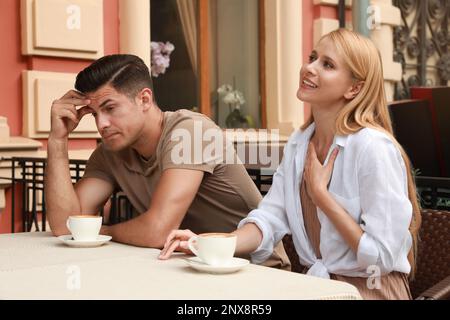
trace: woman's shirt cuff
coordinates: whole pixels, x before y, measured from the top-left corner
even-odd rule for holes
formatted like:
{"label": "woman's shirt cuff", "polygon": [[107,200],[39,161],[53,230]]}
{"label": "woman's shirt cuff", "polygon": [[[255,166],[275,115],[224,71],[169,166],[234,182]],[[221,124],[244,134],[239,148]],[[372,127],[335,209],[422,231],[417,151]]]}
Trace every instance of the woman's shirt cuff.
{"label": "woman's shirt cuff", "polygon": [[357,261],[360,266],[366,269],[370,266],[377,265],[379,258],[379,252],[376,244],[374,239],[370,237],[367,233],[363,233],[363,234],[359,242],[357,253]]}
{"label": "woman's shirt cuff", "polygon": [[261,243],[257,249],[253,252],[250,255],[252,263],[256,264],[260,264],[267,260],[271,255],[273,251],[274,246],[272,238],[268,229],[264,223],[259,219],[252,217],[248,217],[240,221],[238,228],[240,228],[244,225],[248,223],[254,223],[261,231],[262,235],[262,239]]}

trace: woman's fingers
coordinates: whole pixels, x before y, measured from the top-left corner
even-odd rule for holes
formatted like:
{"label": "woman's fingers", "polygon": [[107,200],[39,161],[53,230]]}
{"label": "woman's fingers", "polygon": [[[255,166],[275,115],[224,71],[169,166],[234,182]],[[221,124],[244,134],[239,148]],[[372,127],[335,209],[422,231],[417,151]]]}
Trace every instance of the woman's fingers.
{"label": "woman's fingers", "polygon": [[190,251],[188,247],[188,240],[196,234],[189,230],[172,230],[168,236],[164,245],[164,247],[161,252],[159,258],[163,260],[169,258],[170,256],[175,250],[180,249],[185,253],[189,253]]}
{"label": "woman's fingers", "polygon": [[312,159],[317,158],[317,156],[315,148],[313,143],[310,143],[310,155]]}
{"label": "woman's fingers", "polygon": [[338,155],[339,151],[339,147],[336,147],[333,151],[328,162],[327,166],[333,168],[334,164],[335,161]]}
{"label": "woman's fingers", "polygon": [[173,241],[166,247],[164,247],[160,254],[158,258],[162,260],[164,260],[168,259],[171,255],[178,247],[180,243],[180,240],[177,239]]}
{"label": "woman's fingers", "polygon": [[186,235],[186,231],[191,231],[189,230],[172,230],[169,234],[166,240],[164,247],[167,247],[173,240],[173,239],[177,238],[181,238],[185,236]]}

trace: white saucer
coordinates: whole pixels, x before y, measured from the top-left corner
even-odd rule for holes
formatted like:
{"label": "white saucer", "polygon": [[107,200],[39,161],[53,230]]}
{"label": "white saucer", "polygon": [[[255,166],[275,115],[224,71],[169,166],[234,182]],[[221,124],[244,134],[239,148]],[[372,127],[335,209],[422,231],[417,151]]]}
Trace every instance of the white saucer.
{"label": "white saucer", "polygon": [[101,246],[111,240],[112,238],[111,236],[101,235],[97,236],[97,240],[87,241],[77,241],[73,239],[72,235],[62,235],[64,236],[59,236],[58,239],[65,243],[67,245],[72,247],[83,248],[88,248]]}
{"label": "white saucer", "polygon": [[212,266],[205,263],[198,257],[193,257],[185,259],[185,260],[189,266],[197,270],[198,271],[215,274],[222,274],[233,273],[238,271],[242,268],[246,266],[250,263],[248,260],[240,258],[233,258],[229,265],[223,266]]}

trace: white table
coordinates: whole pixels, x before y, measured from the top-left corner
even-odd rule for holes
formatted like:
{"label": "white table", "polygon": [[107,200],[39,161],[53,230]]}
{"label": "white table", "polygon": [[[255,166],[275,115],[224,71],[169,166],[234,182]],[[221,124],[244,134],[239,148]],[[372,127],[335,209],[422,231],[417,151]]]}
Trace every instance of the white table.
{"label": "white table", "polygon": [[129,246],[112,242],[97,248],[76,248],[68,247],[49,233],[20,233],[0,235],[0,299],[154,299],[233,300],[326,299],[361,299],[357,289],[348,284],[250,264],[237,273],[222,275],[215,275],[198,272],[190,268],[184,260],[185,255],[180,254],[167,261],[157,260],[159,250]]}

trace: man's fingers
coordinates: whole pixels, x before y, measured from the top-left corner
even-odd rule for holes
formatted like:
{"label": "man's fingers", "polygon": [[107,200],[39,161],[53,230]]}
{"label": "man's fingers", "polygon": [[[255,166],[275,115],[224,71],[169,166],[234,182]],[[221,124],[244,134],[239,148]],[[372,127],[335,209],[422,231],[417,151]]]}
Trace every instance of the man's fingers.
{"label": "man's fingers", "polygon": [[95,111],[91,108],[87,106],[85,106],[77,110],[77,114],[79,119],[80,119],[86,115],[87,114],[89,114]]}
{"label": "man's fingers", "polygon": [[84,106],[90,104],[90,100],[89,99],[81,98],[66,98],[62,99],[54,101],[54,105],[67,104],[71,104],[75,106]]}
{"label": "man's fingers", "polygon": [[72,98],[85,99],[85,95],[84,95],[81,93],[74,90],[71,90],[62,96],[61,100],[64,99],[68,98]]}
{"label": "man's fingers", "polygon": [[63,110],[71,112],[78,120],[78,121],[82,119],[81,118],[87,114],[94,112],[95,111],[91,108],[87,106],[77,109],[76,108],[73,104],[61,104],[56,112],[56,114],[61,115],[63,111]]}
{"label": "man's fingers", "polygon": [[60,115],[64,112],[71,112],[76,118],[78,115],[77,110],[73,104],[60,104],[57,109],[53,110],[55,111],[55,115]]}
{"label": "man's fingers", "polygon": [[77,116],[72,112],[69,110],[65,109],[60,111],[59,116],[62,119],[67,118],[78,124],[79,120]]}

